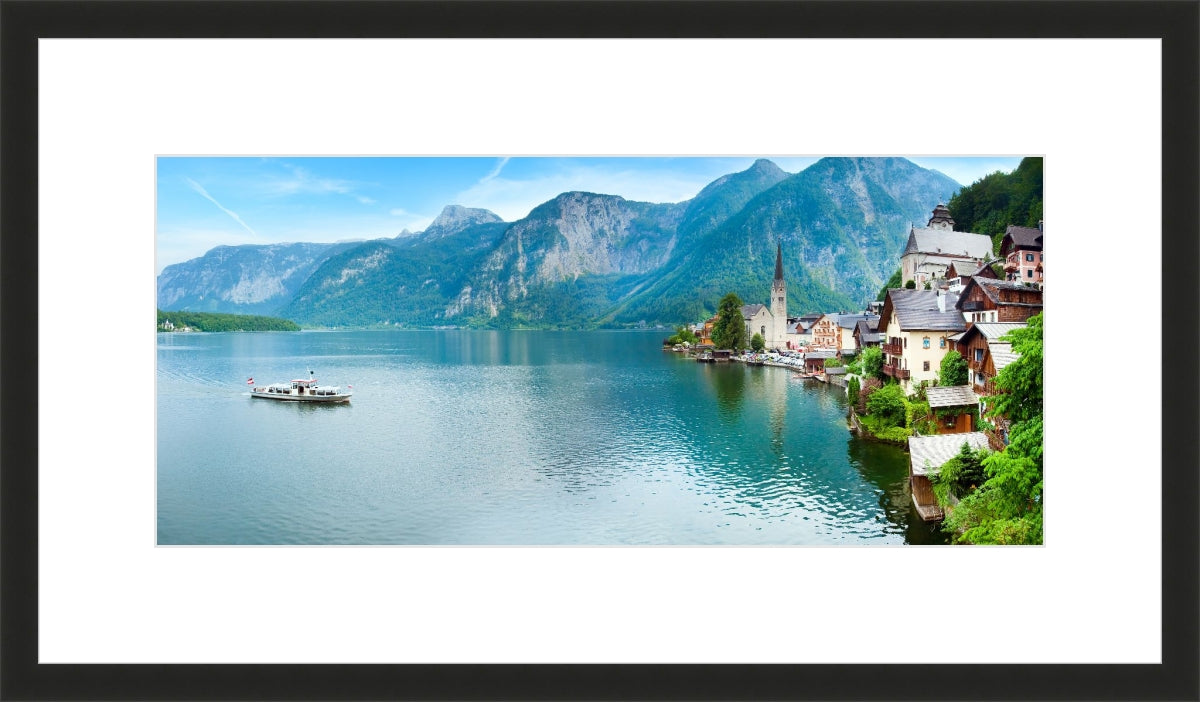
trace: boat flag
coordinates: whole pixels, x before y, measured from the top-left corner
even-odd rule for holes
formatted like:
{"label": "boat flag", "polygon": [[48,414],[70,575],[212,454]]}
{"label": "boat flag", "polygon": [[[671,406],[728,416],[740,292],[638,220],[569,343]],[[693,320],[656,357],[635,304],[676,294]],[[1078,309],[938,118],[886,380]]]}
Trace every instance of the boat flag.
{"label": "boat flag", "polygon": [[249,385],[253,385],[254,381],[254,380],[252,377],[247,380],[247,384]]}

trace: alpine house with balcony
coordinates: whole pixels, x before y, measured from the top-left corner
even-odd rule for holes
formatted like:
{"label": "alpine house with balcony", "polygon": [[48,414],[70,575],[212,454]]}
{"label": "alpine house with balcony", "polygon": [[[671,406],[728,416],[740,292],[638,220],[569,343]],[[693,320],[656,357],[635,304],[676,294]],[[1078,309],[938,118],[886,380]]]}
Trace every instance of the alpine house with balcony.
{"label": "alpine house with balcony", "polygon": [[941,360],[953,345],[949,338],[968,328],[963,316],[955,306],[957,298],[954,294],[939,290],[917,290],[900,288],[888,290],[879,322],[879,330],[883,335],[884,373],[897,379],[907,394],[912,394],[918,382],[935,380],[940,369]]}

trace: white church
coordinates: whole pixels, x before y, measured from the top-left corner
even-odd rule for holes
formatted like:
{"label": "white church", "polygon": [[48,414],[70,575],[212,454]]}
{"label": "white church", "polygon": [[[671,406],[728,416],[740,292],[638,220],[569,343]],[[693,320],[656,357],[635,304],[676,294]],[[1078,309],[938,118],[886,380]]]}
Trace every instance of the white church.
{"label": "white church", "polygon": [[741,311],[745,323],[747,343],[756,333],[762,335],[767,349],[783,349],[787,347],[787,303],[786,284],[783,277],[782,252],[781,244],[778,244],[775,274],[771,287],[770,305],[754,304],[742,306]]}

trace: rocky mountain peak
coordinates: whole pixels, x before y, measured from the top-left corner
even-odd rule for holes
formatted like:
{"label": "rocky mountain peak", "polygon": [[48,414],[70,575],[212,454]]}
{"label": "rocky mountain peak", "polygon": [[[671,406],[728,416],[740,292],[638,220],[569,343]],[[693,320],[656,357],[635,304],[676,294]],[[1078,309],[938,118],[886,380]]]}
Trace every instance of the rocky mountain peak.
{"label": "rocky mountain peak", "polygon": [[499,222],[503,222],[502,218],[487,209],[479,208],[470,208],[459,205],[454,204],[445,206],[439,215],[424,232],[425,238],[439,238],[457,233],[472,225]]}

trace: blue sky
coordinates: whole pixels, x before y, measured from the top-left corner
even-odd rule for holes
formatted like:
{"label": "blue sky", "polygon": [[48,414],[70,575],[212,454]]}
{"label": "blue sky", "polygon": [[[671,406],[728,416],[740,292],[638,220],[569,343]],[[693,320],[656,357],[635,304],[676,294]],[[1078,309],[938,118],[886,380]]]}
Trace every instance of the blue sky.
{"label": "blue sky", "polygon": [[[425,228],[447,204],[487,208],[510,222],[524,217],[532,208],[564,191],[579,190],[619,195],[631,200],[672,203],[691,198],[710,182],[723,175],[747,169],[755,157],[221,157],[160,157],[157,162],[156,256],[158,273],[166,266],[200,256],[215,246],[307,241],[322,242],[395,236],[405,229],[415,232]],[[1015,169],[1021,157],[909,157],[920,166],[938,170],[966,185],[989,173]],[[792,174],[814,163],[819,157],[765,157]]]}

